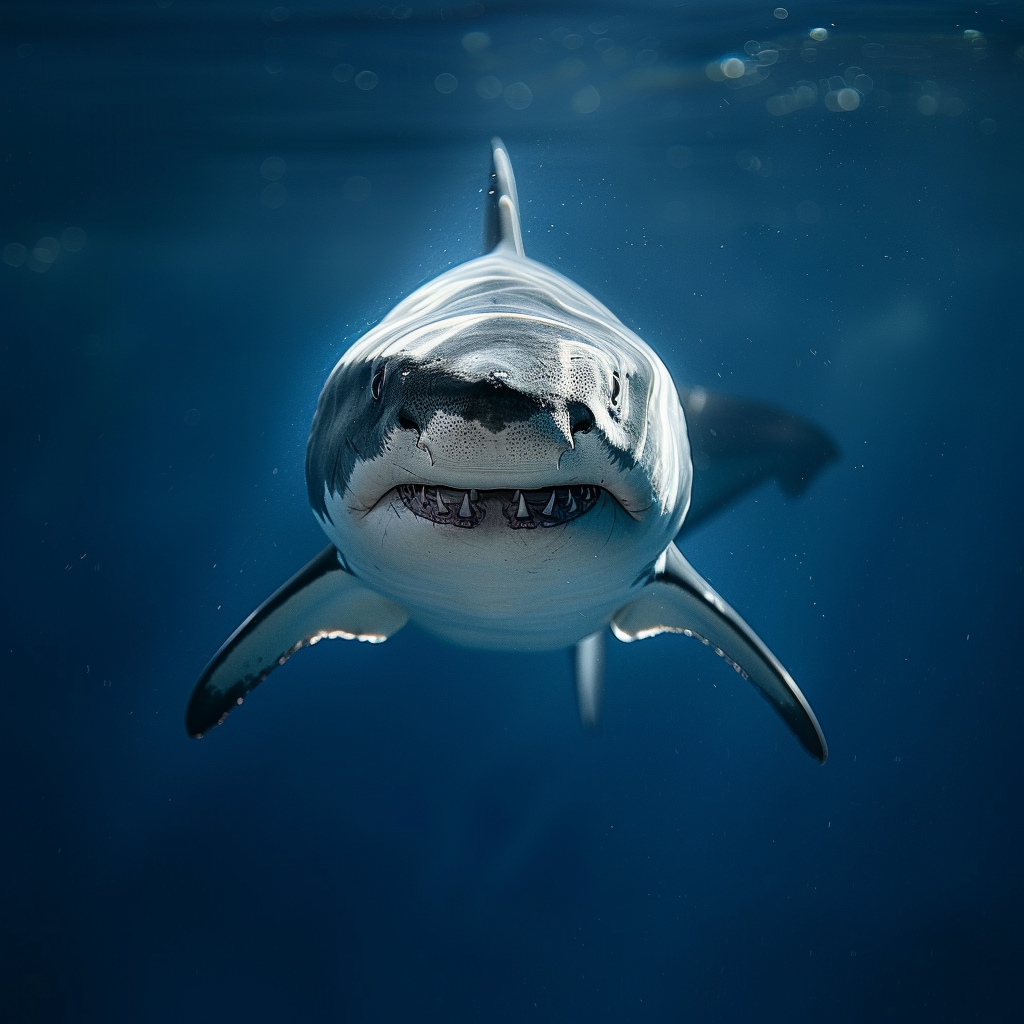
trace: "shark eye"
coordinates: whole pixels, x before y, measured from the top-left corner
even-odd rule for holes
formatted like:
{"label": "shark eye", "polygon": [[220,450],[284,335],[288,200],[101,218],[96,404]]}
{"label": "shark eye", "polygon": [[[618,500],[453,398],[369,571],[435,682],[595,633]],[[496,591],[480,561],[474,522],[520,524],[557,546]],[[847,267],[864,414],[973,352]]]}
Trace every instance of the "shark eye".
{"label": "shark eye", "polygon": [[382,387],[385,374],[385,367],[381,366],[374,374],[371,380],[370,388],[372,397],[374,401],[379,401],[381,396]]}
{"label": "shark eye", "polygon": [[614,371],[612,375],[610,394],[610,400],[613,407],[617,407],[618,405],[620,394],[620,376],[618,371]]}

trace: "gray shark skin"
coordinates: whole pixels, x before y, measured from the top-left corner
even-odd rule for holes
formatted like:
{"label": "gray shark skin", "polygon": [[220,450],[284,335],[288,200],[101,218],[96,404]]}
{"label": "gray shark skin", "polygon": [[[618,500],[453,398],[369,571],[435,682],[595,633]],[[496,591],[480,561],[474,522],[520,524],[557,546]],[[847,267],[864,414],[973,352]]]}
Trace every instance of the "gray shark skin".
{"label": "gray shark skin", "polygon": [[759,690],[812,755],[824,763],[827,746],[813,712],[789,673],[743,620],[689,565],[674,540],[763,480],[776,477],[787,494],[798,494],[837,452],[831,441],[814,425],[765,405],[695,389],[679,390],[656,353],[587,291],[524,254],[514,177],[504,144],[495,139],[485,224],[485,255],[450,270],[415,291],[344,353],[321,392],[307,445],[306,474],[310,505],[331,544],[248,617],[211,660],[193,691],[185,716],[188,733],[201,737],[294,652],[328,637],[383,642],[409,621],[455,644],[493,650],[574,650],[579,713],[586,726],[598,722],[607,632],[626,643],[668,631],[699,638]]}

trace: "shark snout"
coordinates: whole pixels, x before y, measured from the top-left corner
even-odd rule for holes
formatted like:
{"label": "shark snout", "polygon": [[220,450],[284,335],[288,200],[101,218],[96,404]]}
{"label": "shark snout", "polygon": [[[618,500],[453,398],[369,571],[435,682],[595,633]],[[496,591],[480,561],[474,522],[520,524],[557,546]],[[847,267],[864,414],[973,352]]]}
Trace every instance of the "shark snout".
{"label": "shark snout", "polygon": [[499,372],[473,382],[441,377],[435,373],[423,374],[428,380],[418,380],[408,373],[396,414],[398,428],[417,433],[417,446],[429,454],[433,466],[445,464],[465,468],[472,463],[485,471],[534,467],[556,468],[563,454],[574,447],[576,435],[588,432],[594,426],[594,415],[586,404],[549,394],[531,394],[506,385]]}

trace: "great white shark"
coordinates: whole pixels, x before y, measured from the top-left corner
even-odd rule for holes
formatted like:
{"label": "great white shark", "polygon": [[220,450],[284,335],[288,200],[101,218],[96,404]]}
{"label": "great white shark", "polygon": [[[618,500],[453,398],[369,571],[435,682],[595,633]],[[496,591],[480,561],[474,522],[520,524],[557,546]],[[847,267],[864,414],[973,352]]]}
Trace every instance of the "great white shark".
{"label": "great white shark", "polygon": [[578,707],[585,724],[598,720],[607,632],[626,643],[667,632],[698,638],[759,690],[810,754],[824,763],[828,749],[817,719],[795,680],[749,626],[690,565],[675,543],[685,525],[692,526],[769,476],[797,495],[837,450],[815,425],[765,405],[676,385],[658,354],[585,289],[524,254],[516,186],[506,148],[495,139],[485,218],[485,254],[444,273],[413,292],[343,354],[321,392],[305,454],[309,504],[331,543],[243,622],[207,665],[191,695],[185,719],[189,734],[201,737],[294,652],[329,637],[382,643],[409,621],[454,644],[493,650],[574,650]]}

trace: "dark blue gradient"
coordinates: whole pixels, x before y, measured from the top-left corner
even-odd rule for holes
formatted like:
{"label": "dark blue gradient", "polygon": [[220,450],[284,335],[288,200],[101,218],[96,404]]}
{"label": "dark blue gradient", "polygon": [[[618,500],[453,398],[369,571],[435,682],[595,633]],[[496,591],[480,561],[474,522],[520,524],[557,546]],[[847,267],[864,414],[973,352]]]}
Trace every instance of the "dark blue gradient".
{"label": "dark blue gradient", "polygon": [[[369,8],[325,3],[39,2],[0,5],[0,334],[3,360],[0,705],[0,1018],[7,1022],[356,1021],[1012,1021],[1022,1014],[1021,780],[1024,355],[1021,313],[1024,24],[1022,4],[795,3],[781,20],[770,3],[429,4]],[[800,500],[767,486],[688,536],[684,552],[771,646],[805,690],[828,736],[830,760],[819,769],[749,686],[699,645],[676,636],[611,647],[604,722],[594,736],[579,728],[567,655],[500,655],[453,649],[409,627],[383,646],[327,642],[292,659],[223,726],[198,743],[183,730],[184,703],[205,662],[244,615],[325,544],[304,497],[303,450],[320,386],[345,347],[420,282],[480,252],[490,136],[503,136],[516,169],[527,251],[590,289],[660,352],[678,381],[777,403],[824,426],[844,452]]]}

